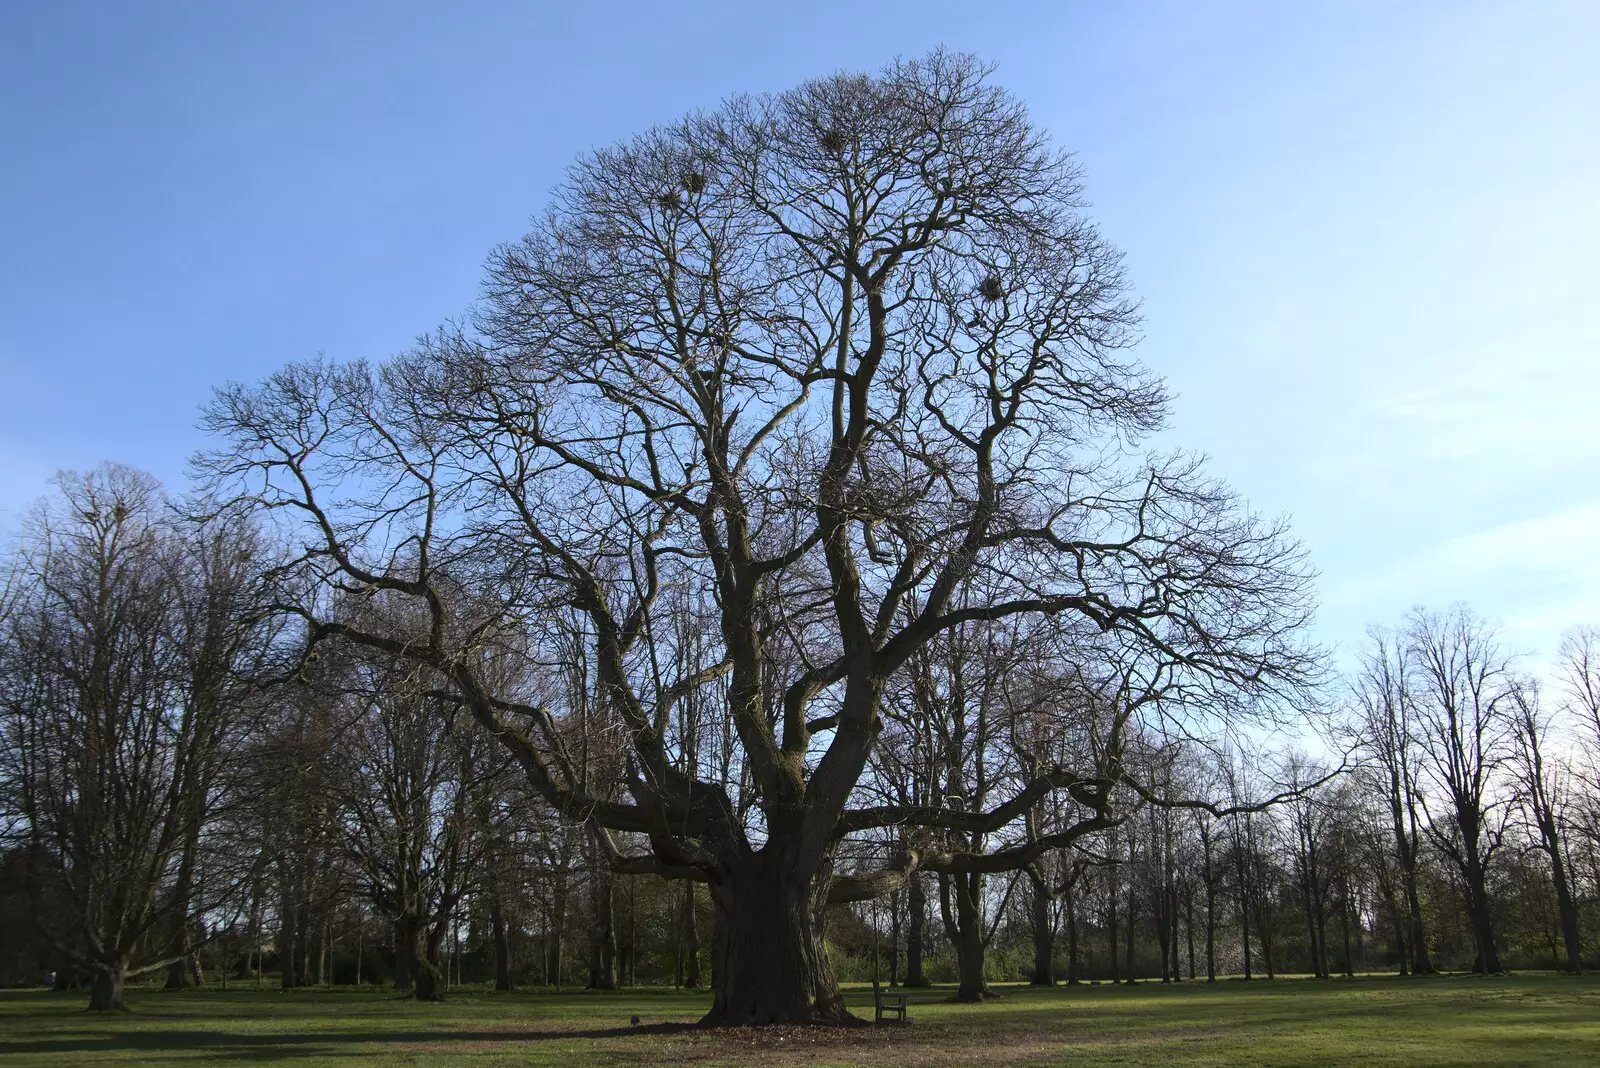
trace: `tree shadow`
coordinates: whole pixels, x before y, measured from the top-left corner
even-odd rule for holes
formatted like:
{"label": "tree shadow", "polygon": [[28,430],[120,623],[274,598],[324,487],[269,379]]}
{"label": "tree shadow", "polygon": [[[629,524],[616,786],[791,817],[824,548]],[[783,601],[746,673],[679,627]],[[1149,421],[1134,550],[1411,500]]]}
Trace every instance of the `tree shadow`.
{"label": "tree shadow", "polygon": [[376,1044],[430,1045],[475,1043],[494,1044],[537,1043],[562,1040],[661,1037],[698,1030],[695,1023],[662,1023],[648,1025],[582,1029],[540,1030],[461,1030],[325,1031],[294,1033],[260,1033],[213,1030],[142,1030],[96,1035],[0,1042],[0,1062],[12,1056],[79,1053],[88,1057],[128,1051],[215,1051],[215,1059],[282,1060],[338,1052],[337,1047],[369,1047]]}

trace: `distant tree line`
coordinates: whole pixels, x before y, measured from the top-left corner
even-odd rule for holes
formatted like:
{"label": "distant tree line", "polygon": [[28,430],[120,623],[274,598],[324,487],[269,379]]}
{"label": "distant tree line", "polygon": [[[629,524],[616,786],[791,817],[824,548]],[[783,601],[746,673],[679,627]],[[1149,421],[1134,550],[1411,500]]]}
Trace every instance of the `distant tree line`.
{"label": "distant tree line", "polygon": [[[612,988],[638,984],[706,985],[713,967],[711,902],[697,881],[619,872],[612,840],[528,790],[511,756],[426,679],[351,645],[325,645],[308,657],[303,633],[277,609],[285,548],[257,526],[210,512],[199,497],[173,502],[143,473],[111,466],[59,479],[59,495],[33,513],[10,560],[0,647],[5,838],[0,858],[0,980],[90,987],[95,1006],[114,1005],[127,978],[148,975],[165,984],[387,984],[430,999],[456,983]],[[1538,968],[1578,971],[1600,948],[1600,630],[1574,629],[1562,646],[1558,677],[1543,687],[1519,671],[1486,624],[1461,607],[1373,632],[1359,670],[1332,693],[1315,751],[1163,733],[1161,721],[1114,733],[1119,706],[1102,707],[1052,633],[985,622],[954,628],[886,690],[882,745],[859,789],[869,802],[975,812],[1042,763],[1091,762],[1108,737],[1140,774],[1118,788],[1116,823],[1035,852],[1067,818],[1046,794],[991,825],[944,832],[981,856],[1025,851],[1026,861],[988,871],[916,873],[885,895],[830,908],[828,949],[842,978],[915,986],[944,981],[977,998],[991,981],[1073,982]],[[601,703],[577,613],[546,618],[537,655],[486,660],[483,672],[562,706],[561,743],[584,776],[619,777],[626,754]],[[738,786],[720,680],[708,678],[675,705],[669,729],[686,759]],[[687,596],[671,612],[669,647],[692,678],[711,617]],[[875,871],[904,847],[891,827],[847,838],[841,870]],[[375,597],[351,609],[373,620],[391,609]]]}

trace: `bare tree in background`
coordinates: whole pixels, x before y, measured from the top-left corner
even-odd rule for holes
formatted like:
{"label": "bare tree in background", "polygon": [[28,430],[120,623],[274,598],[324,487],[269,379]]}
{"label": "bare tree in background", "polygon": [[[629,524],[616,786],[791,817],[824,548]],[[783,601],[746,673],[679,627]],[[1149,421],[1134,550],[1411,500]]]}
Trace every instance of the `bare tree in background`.
{"label": "bare tree in background", "polygon": [[1475,969],[1490,975],[1502,971],[1495,941],[1487,878],[1493,855],[1503,841],[1507,806],[1495,790],[1495,777],[1510,755],[1515,692],[1505,659],[1490,628],[1462,606],[1444,614],[1415,613],[1406,632],[1407,654],[1412,665],[1409,695],[1415,729],[1427,772],[1448,807],[1443,819],[1431,819],[1426,828],[1436,847],[1455,865],[1463,880],[1478,957]]}
{"label": "bare tree in background", "polygon": [[112,464],[87,475],[62,474],[59,501],[42,507],[28,527],[19,569],[24,582],[0,640],[0,694],[5,712],[4,759],[29,841],[57,867],[50,877],[67,900],[73,926],[48,933],[92,977],[91,1009],[122,1009],[124,980],[185,960],[193,951],[188,935],[198,915],[230,887],[203,883],[201,845],[215,799],[218,769],[242,712],[237,681],[243,659],[258,656],[271,642],[262,622],[256,539],[249,525],[223,519],[198,528],[175,517],[152,477]]}
{"label": "bare tree in background", "polygon": [[331,758],[338,768],[331,787],[345,844],[365,895],[395,925],[398,950],[416,1000],[434,1000],[444,984],[440,951],[460,905],[480,884],[493,827],[483,825],[485,803],[504,764],[497,748],[475,728],[450,730],[447,720],[453,708],[397,669],[408,666],[381,661],[377,664],[358,663],[323,682],[336,684],[339,692],[327,696],[346,708]]}
{"label": "bare tree in background", "polygon": [[[227,443],[208,466],[244,500],[303,518],[312,546],[300,563],[326,586],[414,599],[428,620],[408,636],[371,632],[325,597],[298,605],[317,640],[340,637],[424,666],[520,763],[531,786],[559,811],[620,833],[618,869],[676,874],[708,883],[715,914],[712,1023],[848,1020],[821,938],[825,904],[894,892],[919,868],[958,877],[1012,870],[1115,820],[1111,791],[1127,769],[1047,768],[981,812],[851,803],[878,736],[883,688],[938,636],[962,625],[1024,617],[1077,616],[1130,663],[1144,659],[1169,708],[1239,717],[1306,684],[1315,665],[1301,638],[1310,610],[1309,573],[1281,526],[1260,521],[1190,456],[1140,456],[1129,447],[1164,423],[1167,396],[1155,378],[1123,355],[1136,323],[1117,254],[1082,216],[1078,172],[972,58],[940,52],[872,75],[836,75],[772,97],[743,98],[582,158],[530,234],[491,256],[487,299],[471,319],[379,368],[294,365],[256,387],[221,390],[206,421]],[[537,616],[571,606],[584,613],[599,697],[615,714],[630,755],[615,795],[584,788],[560,740],[563,709],[532,694],[497,692],[478,671],[479,652]],[[834,875],[840,838],[887,827],[989,834],[1019,820],[1039,798],[1057,790],[1073,800],[1078,818],[1054,834],[982,854],[913,843],[882,871]],[[687,770],[670,727],[674,705],[710,677],[722,679],[741,793]],[[699,673],[676,675],[661,594],[680,585],[705,593],[717,612],[716,644]],[[447,591],[457,587],[499,614],[460,618]],[[976,576],[985,598],[961,604],[954,595]]]}
{"label": "bare tree in background", "polygon": [[1566,958],[1566,970],[1575,974],[1582,971],[1582,953],[1577,903],[1568,862],[1563,826],[1568,786],[1564,769],[1551,758],[1549,742],[1551,727],[1549,714],[1541,708],[1538,686],[1531,680],[1519,680],[1512,692],[1514,755],[1512,763],[1520,801],[1535,830],[1535,840],[1549,861],[1551,879],[1557,902],[1558,917]]}
{"label": "bare tree in background", "polygon": [[1421,838],[1421,748],[1413,722],[1410,664],[1400,641],[1382,630],[1373,630],[1356,685],[1361,720],[1359,728],[1366,753],[1384,788],[1407,920],[1403,945],[1410,973],[1427,974],[1434,970],[1429,952],[1418,879]]}

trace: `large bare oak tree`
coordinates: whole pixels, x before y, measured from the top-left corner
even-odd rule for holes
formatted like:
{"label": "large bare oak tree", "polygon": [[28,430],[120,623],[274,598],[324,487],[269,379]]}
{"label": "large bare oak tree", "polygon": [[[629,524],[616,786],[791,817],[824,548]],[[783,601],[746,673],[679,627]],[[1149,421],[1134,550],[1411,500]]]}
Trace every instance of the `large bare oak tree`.
{"label": "large bare oak tree", "polygon": [[[1313,667],[1300,635],[1310,612],[1309,571],[1279,524],[1258,520],[1192,456],[1141,454],[1138,442],[1163,425],[1168,399],[1159,381],[1126,355],[1137,320],[1117,255],[1083,215],[1078,170],[971,57],[939,53],[870,75],[835,75],[771,97],[742,98],[581,158],[529,234],[491,255],[485,297],[469,318],[382,365],[295,364],[257,386],[220,390],[206,420],[227,443],[205,463],[244,500],[301,519],[302,566],[325,592],[294,604],[316,639],[348,639],[432,670],[436,687],[504,744],[548,803],[605,831],[617,870],[673,873],[708,883],[715,912],[713,1023],[848,1020],[821,940],[824,905],[893,891],[918,869],[955,874],[1010,870],[1118,820],[1111,791],[1129,776],[1111,745],[1081,767],[1044,766],[979,811],[860,802],[857,787],[878,740],[884,688],[939,636],[965,624],[1021,617],[1062,620],[1110,650],[1132,708],[1240,712],[1300,688]],[[551,689],[500,690],[480,669],[492,647],[539,649],[549,621],[577,609],[598,696],[618,725],[620,782],[593,779],[562,740],[565,708]],[[681,758],[675,704],[709,691],[719,702],[730,748],[719,775]],[[1055,832],[976,854],[949,845],[1013,825],[1051,794],[1076,814]],[[898,827],[906,846],[882,871],[834,872],[842,837]],[[427,622],[409,631],[364,628],[351,603],[376,592],[417,602]],[[711,604],[716,630],[693,658],[673,647],[675,589]],[[961,833],[920,841],[917,828]]]}

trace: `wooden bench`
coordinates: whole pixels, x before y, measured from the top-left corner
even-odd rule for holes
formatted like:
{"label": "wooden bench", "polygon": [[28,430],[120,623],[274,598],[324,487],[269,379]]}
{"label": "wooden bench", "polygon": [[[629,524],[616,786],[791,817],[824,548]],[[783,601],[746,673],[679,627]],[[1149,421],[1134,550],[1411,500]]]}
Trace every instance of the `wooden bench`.
{"label": "wooden bench", "polygon": [[884,992],[875,981],[873,988],[875,1012],[875,1022],[882,1022],[888,1014],[901,1022],[910,1022],[907,1013],[909,996],[902,992]]}

